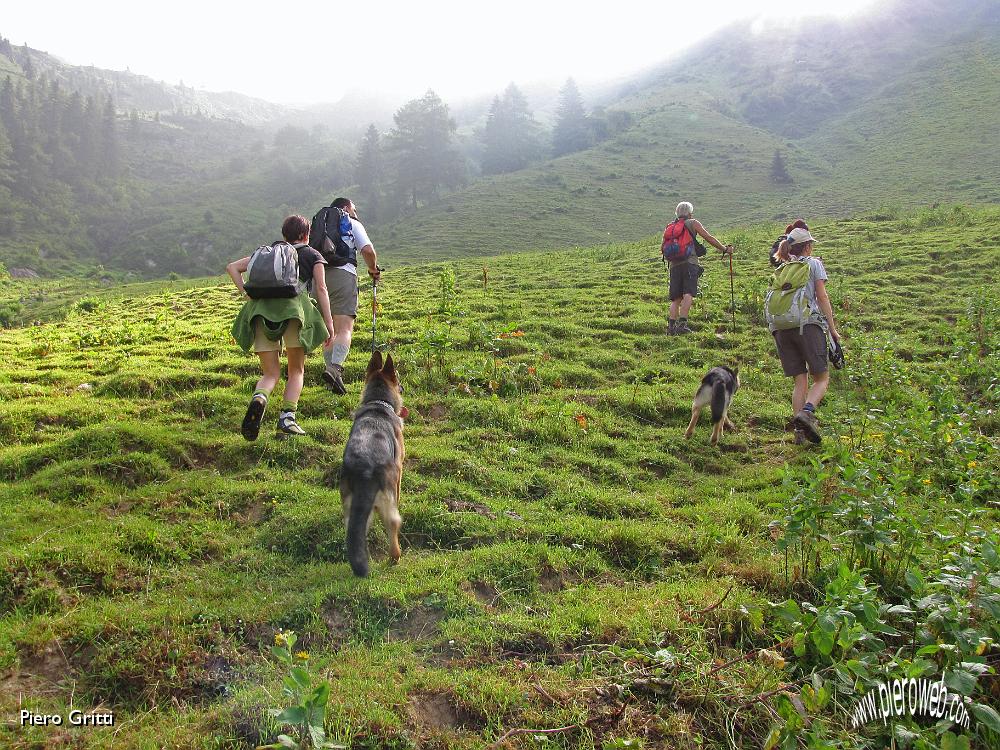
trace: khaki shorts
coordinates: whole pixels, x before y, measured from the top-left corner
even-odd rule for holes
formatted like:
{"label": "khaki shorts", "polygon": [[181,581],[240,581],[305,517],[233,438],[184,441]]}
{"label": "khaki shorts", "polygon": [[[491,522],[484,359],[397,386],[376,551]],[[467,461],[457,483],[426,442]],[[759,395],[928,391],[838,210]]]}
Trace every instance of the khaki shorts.
{"label": "khaki shorts", "polygon": [[265,333],[264,328],[266,324],[263,318],[257,316],[254,320],[254,341],[253,350],[257,353],[275,351],[280,352],[283,344],[286,349],[303,348],[299,336],[301,325],[299,320],[290,320],[280,340],[271,340]]}
{"label": "khaki shorts", "polygon": [[814,376],[826,372],[828,368],[828,351],[826,335],[821,326],[814,324],[805,324],[801,336],[798,328],[775,331],[773,334],[777,350],[785,375],[792,377],[808,372]]}
{"label": "khaki shorts", "polygon": [[356,275],[337,267],[329,267],[325,267],[325,277],[332,315],[340,315],[356,317],[358,304],[358,279]]}

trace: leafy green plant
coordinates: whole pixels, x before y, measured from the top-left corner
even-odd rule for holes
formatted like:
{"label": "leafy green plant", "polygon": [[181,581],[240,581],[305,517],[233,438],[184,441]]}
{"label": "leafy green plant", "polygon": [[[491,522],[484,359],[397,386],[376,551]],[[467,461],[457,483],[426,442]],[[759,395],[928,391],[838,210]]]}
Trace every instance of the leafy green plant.
{"label": "leafy green plant", "polygon": [[308,655],[305,651],[294,652],[297,636],[293,631],[285,631],[277,634],[275,638],[276,643],[271,649],[271,655],[288,668],[288,673],[283,679],[283,692],[290,703],[285,709],[272,711],[276,721],[281,724],[294,725],[297,738],[284,734],[278,735],[276,743],[260,746],[258,750],[279,750],[284,747],[289,750],[334,749],[344,749],[346,746],[327,741],[325,731],[326,707],[330,692],[329,684],[325,682],[314,685],[313,680],[306,666]]}
{"label": "leafy green plant", "polygon": [[450,264],[442,267],[439,273],[439,279],[441,298],[438,312],[445,315],[451,315],[455,313],[456,309],[456,276],[454,268]]}

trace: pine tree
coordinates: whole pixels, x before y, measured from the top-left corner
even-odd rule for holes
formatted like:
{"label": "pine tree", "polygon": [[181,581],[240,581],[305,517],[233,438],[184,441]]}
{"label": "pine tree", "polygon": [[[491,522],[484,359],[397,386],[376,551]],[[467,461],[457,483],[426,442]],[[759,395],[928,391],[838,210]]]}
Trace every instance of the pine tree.
{"label": "pine tree", "polygon": [[93,178],[98,170],[99,147],[98,136],[101,120],[101,112],[93,96],[86,96],[83,114],[82,127],[79,135],[78,162],[87,178]]}
{"label": "pine tree", "polygon": [[109,97],[106,101],[103,113],[101,127],[101,146],[100,150],[101,158],[100,166],[103,176],[113,178],[117,177],[120,167],[120,153],[116,117],[116,110],[113,99]]}
{"label": "pine tree", "polygon": [[778,184],[789,184],[794,181],[787,171],[785,162],[781,154],[780,150],[776,150],[772,161],[771,170],[771,180]]}
{"label": "pine tree", "polygon": [[392,156],[393,173],[397,194],[416,209],[421,198],[425,201],[436,194],[440,187],[451,187],[461,183],[463,176],[463,163],[452,139],[457,126],[450,116],[448,107],[433,91],[429,90],[422,98],[411,100],[394,114],[395,126],[389,135],[389,149]]}
{"label": "pine tree", "polygon": [[383,175],[383,169],[380,136],[374,124],[370,124],[362,141],[359,152],[356,168],[356,181],[362,193],[370,193],[379,189]]}
{"label": "pine tree", "polygon": [[25,47],[25,54],[24,63],[22,64],[22,68],[25,78],[30,82],[34,81],[36,73],[34,65],[32,62],[30,54]]}
{"label": "pine tree", "polygon": [[13,182],[14,177],[13,172],[14,165],[12,155],[12,147],[2,120],[0,118],[0,186],[5,186],[9,187]]}
{"label": "pine tree", "polygon": [[483,156],[482,170],[486,174],[504,173],[522,169],[541,156],[541,131],[528,106],[527,100],[515,84],[511,83],[504,92],[503,97],[495,97],[482,136],[485,148]]}
{"label": "pine tree", "polygon": [[584,106],[582,97],[574,81],[570,77],[559,93],[559,102],[557,106],[556,119],[552,137],[554,155],[558,156],[579,151],[588,148],[592,142],[588,119]]}

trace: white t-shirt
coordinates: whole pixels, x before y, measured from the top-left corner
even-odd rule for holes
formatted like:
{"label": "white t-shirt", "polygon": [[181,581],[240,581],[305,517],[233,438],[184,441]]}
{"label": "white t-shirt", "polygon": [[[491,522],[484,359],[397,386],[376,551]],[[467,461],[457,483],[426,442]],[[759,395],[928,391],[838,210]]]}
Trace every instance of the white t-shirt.
{"label": "white t-shirt", "polygon": [[[353,237],[349,236],[344,237],[346,243],[359,255],[362,248],[372,243],[371,242],[362,223],[354,218],[350,218]],[[333,267],[330,270],[342,270],[357,276],[357,269],[355,265],[347,263],[341,266]],[[358,262],[364,262],[360,258]]]}

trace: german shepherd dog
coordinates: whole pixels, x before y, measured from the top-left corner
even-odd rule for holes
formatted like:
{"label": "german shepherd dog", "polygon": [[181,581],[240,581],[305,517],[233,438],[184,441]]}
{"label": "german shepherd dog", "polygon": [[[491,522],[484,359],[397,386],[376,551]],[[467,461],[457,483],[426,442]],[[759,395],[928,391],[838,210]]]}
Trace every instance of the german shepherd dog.
{"label": "german shepherd dog", "polygon": [[724,426],[734,430],[735,427],[728,417],[728,411],[733,395],[740,385],[737,371],[723,366],[712,368],[703,378],[692,403],[692,417],[685,433],[685,439],[691,438],[703,408],[710,403],[713,428],[710,443],[716,445],[723,433]]}
{"label": "german shepherd dog", "polygon": [[348,559],[355,576],[366,577],[369,571],[367,533],[371,522],[373,509],[378,511],[389,538],[391,560],[397,563],[400,557],[399,532],[402,522],[398,507],[404,455],[403,420],[409,413],[402,404],[402,389],[391,355],[383,361],[381,352],[375,351],[368,364],[361,404],[354,414],[354,422],[345,448],[340,481],[340,489],[345,517]]}

